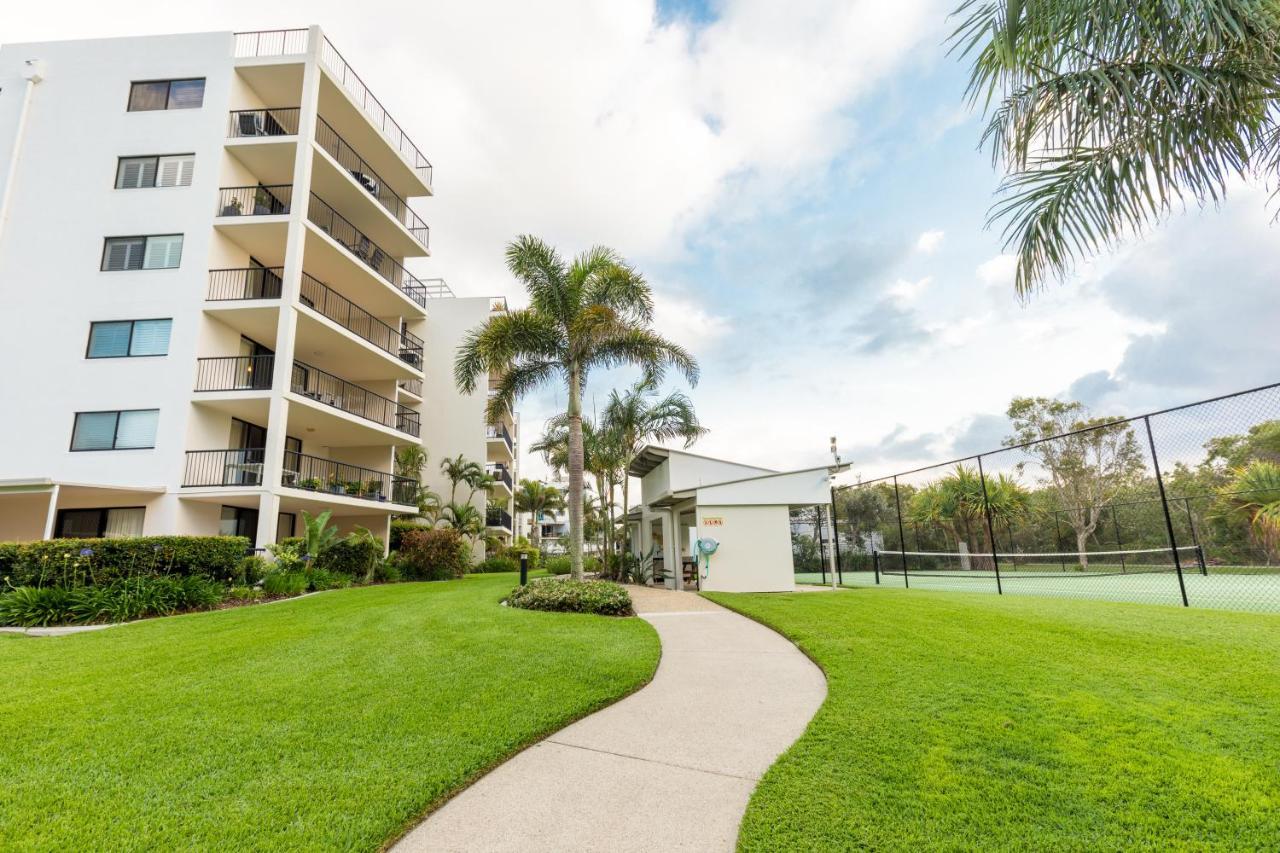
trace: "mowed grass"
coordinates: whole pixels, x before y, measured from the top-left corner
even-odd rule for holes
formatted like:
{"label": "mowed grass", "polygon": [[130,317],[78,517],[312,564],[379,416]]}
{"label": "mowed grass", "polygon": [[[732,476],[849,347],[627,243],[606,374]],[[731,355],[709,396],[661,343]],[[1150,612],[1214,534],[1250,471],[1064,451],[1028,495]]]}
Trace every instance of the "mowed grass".
{"label": "mowed grass", "polygon": [[499,607],[499,600],[518,583],[513,575],[480,575],[448,583],[407,584],[344,590],[277,604],[163,619],[63,638],[20,638],[0,648],[0,843],[5,850],[123,850],[168,849],[373,850],[414,823],[422,813],[520,748],[647,683],[655,669],[660,648],[654,631],[641,620],[533,612]]}
{"label": "mowed grass", "polygon": [[868,589],[826,593],[707,596],[775,628],[798,643],[826,672],[830,695],[804,736],[768,771],[751,800],[738,840],[741,850],[952,849],[1095,850],[1126,849],[1275,849],[1280,835],[1280,617],[1125,604],[1015,598],[912,590]]}

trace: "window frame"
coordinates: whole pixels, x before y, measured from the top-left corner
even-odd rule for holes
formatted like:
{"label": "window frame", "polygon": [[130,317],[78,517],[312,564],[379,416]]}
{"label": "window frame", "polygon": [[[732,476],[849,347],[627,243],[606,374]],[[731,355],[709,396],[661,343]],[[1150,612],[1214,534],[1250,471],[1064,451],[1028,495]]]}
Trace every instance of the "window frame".
{"label": "window frame", "polygon": [[[170,233],[134,235],[121,235],[107,236],[103,238],[103,248],[99,271],[111,273],[174,270],[180,269],[181,259],[181,250],[185,252],[185,232],[170,232]],[[136,268],[128,268],[117,270],[108,269],[107,264],[111,242],[125,240],[143,240],[142,250],[143,266]],[[154,267],[145,266],[148,249],[148,245],[151,240],[166,237],[177,237],[183,239],[178,266]]]}
{"label": "window frame", "polygon": [[[207,88],[207,77],[200,77],[161,78],[141,80],[131,80],[126,105],[126,112],[152,112],[203,108],[204,95]],[[165,107],[153,109],[132,109],[134,86],[155,84],[166,83]],[[201,102],[199,106],[191,107],[177,107],[171,106],[173,99],[173,84],[178,83],[185,83],[198,81],[202,83],[201,93]]]}
{"label": "window frame", "polygon": [[[137,323],[169,321],[171,334],[173,318],[138,318],[138,319],[94,321],[90,321],[90,328],[86,346],[85,359],[92,360],[130,358],[153,358],[166,357],[170,354],[167,349],[165,353],[151,353],[135,355],[131,352],[133,343],[135,329]],[[91,355],[94,327],[98,325],[128,323],[130,326],[128,343],[126,349],[126,353],[122,355]]]}
{"label": "window frame", "polygon": [[[118,155],[117,160],[117,168],[113,184],[114,190],[167,189],[177,189],[189,187],[193,184],[177,184],[170,186],[158,184],[160,173],[160,163],[161,159],[178,157],[191,158],[193,163],[192,170],[192,183],[194,183],[194,160],[196,156],[196,152],[184,152],[179,153],[136,155]],[[153,183],[149,185],[135,186],[120,186],[121,170],[122,164],[127,160],[150,160],[154,162]]]}
{"label": "window frame", "polygon": [[[108,513],[113,510],[141,510],[145,514],[146,508],[144,504],[136,506],[84,507],[73,507],[58,509],[55,518],[53,539],[78,538],[104,538],[108,521]],[[100,514],[96,535],[92,537],[68,537],[60,535],[64,515],[69,512],[87,512],[94,511]]]}
{"label": "window frame", "polygon": [[[147,408],[146,409],[78,411],[74,413],[72,434],[69,445],[69,452],[101,452],[143,450],[155,450],[155,437],[151,445],[144,447],[117,447],[120,418],[121,414],[137,412],[155,412],[157,416],[157,429],[160,408]],[[113,429],[112,446],[104,448],[76,448],[74,444],[77,424],[81,415],[94,415],[96,414],[112,414],[116,415],[115,423]]]}

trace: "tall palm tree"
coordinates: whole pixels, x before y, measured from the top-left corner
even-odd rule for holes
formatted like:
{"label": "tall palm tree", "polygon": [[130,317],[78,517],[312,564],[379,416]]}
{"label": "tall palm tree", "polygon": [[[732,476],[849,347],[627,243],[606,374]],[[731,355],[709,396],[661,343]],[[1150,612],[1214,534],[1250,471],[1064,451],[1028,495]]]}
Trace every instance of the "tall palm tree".
{"label": "tall palm tree", "polygon": [[630,478],[625,468],[647,443],[681,439],[686,449],[709,431],[698,422],[691,399],[684,392],[674,391],[658,400],[658,382],[647,373],[622,395],[614,388],[602,413],[602,421],[606,429],[613,434],[625,457],[620,477],[622,488],[622,510],[625,548],[630,551],[629,496]]}
{"label": "tall palm tree", "polygon": [[483,468],[479,463],[468,459],[461,453],[456,456],[442,460],[440,467],[442,472],[449,481],[451,486],[450,495],[450,502],[456,502],[456,495],[459,484],[464,483],[469,483],[484,473]]}
{"label": "tall palm tree", "polygon": [[539,519],[542,514],[559,511],[565,508],[564,496],[558,488],[532,480],[522,479],[514,497],[516,511],[530,513],[531,523],[531,544],[540,550],[541,530]]}
{"label": "tall palm tree", "polygon": [[[600,496],[599,508],[608,519],[608,523],[599,525],[603,540],[601,549],[603,553],[613,553],[613,495],[628,458],[619,444],[617,434],[596,425],[590,417],[583,416],[582,424],[583,470],[594,478],[596,495]],[[566,469],[568,464],[569,432],[567,417],[559,415],[548,420],[542,437],[531,446],[531,450],[542,454],[548,465],[558,473]]]}
{"label": "tall palm tree", "polygon": [[1006,173],[989,221],[1004,220],[1004,239],[1019,252],[1015,289],[1023,297],[1042,286],[1050,274],[1065,275],[1072,265],[1157,222],[1189,200],[1199,205],[1222,200],[1232,179],[1280,177],[1280,5],[1273,0],[964,0],[955,13],[963,20],[952,37],[953,50],[973,59],[968,97],[988,110],[990,120],[981,139]]}
{"label": "tall palm tree", "polygon": [[597,246],[566,262],[550,245],[526,234],[507,245],[507,267],[524,285],[531,301],[528,308],[492,317],[466,337],[455,359],[455,382],[464,393],[473,393],[481,376],[498,376],[496,392],[489,400],[487,413],[492,422],[514,407],[516,398],[548,382],[562,382],[567,391],[570,552],[573,578],[582,578],[583,520],[582,516],[583,462],[581,395],[592,369],[633,364],[660,378],[667,366],[674,366],[694,385],[698,376],[698,364],[686,350],[652,331],[653,295],[643,277],[612,250]]}

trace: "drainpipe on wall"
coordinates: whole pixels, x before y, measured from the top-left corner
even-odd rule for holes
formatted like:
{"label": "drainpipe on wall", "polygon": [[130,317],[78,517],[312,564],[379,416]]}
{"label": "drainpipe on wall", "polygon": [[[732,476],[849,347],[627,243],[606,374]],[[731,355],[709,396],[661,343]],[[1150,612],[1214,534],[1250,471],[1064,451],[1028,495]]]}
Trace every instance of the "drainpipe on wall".
{"label": "drainpipe on wall", "polygon": [[2,246],[7,224],[9,204],[13,191],[25,130],[26,123],[33,92],[36,85],[44,79],[46,66],[44,60],[25,60],[21,76],[26,80],[26,84],[2,194],[0,198],[0,244]]}

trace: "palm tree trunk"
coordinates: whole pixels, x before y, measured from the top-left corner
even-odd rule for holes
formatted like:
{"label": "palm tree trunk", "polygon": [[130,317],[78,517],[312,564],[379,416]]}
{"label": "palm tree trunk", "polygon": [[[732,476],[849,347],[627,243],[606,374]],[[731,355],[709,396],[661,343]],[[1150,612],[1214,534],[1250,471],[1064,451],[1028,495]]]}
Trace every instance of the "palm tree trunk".
{"label": "palm tree trunk", "polygon": [[583,473],[584,463],[579,370],[575,367],[570,370],[568,389],[569,447],[569,465],[568,509],[570,532],[569,548],[571,561],[571,578],[579,581],[583,579]]}

